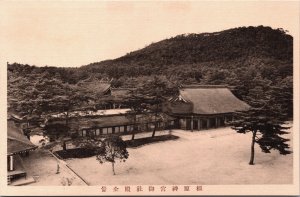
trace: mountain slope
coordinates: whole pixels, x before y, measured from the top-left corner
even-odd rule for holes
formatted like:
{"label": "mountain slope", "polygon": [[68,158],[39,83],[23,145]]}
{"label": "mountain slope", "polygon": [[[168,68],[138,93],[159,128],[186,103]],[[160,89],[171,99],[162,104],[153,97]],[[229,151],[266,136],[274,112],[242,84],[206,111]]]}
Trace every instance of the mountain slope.
{"label": "mountain slope", "polygon": [[269,27],[260,26],[256,27],[241,27],[213,33],[191,34],[181,35],[154,43],[140,50],[135,51],[116,59],[93,63],[79,68],[68,68],[40,67],[18,64],[12,64],[8,65],[8,76],[9,92],[8,97],[15,100],[14,95],[9,89],[14,90],[14,92],[23,92],[17,87],[22,87],[24,80],[29,84],[38,84],[37,80],[42,81],[46,79],[50,80],[55,79],[63,83],[76,84],[81,81],[88,79],[90,81],[102,79],[109,79],[113,78],[112,86],[119,87],[132,87],[150,78],[154,75],[163,75],[172,82],[183,84],[190,84],[194,83],[203,84],[227,84],[236,87],[234,93],[240,98],[245,100],[250,97],[255,99],[274,86],[279,86],[285,90],[290,100],[287,107],[292,108],[293,66],[293,38],[282,29],[273,29]]}
{"label": "mountain slope", "polygon": [[260,27],[242,27],[214,33],[191,34],[181,35],[152,44],[140,50],[135,51],[116,59],[93,63],[79,69],[91,73],[100,73],[113,78],[134,77],[156,74],[160,73],[171,78],[183,78],[198,77],[197,82],[214,68],[230,70],[230,72],[234,71],[238,68],[247,68],[252,67],[260,72],[265,77],[271,79],[277,76],[279,72],[283,72],[282,78],[292,74],[293,48],[293,38],[281,29],[273,29],[269,27],[258,26]]}
{"label": "mountain slope", "polygon": [[269,58],[273,58],[279,60],[292,60],[292,37],[279,29],[275,30],[269,27],[258,26],[260,27],[247,27],[237,28],[215,33],[189,34],[185,35],[181,35],[152,44],[140,50],[132,52],[122,57],[113,60],[90,64],[89,67],[118,64],[123,64],[130,65],[134,64],[139,65],[151,65],[190,64],[214,61],[230,61],[242,57]]}

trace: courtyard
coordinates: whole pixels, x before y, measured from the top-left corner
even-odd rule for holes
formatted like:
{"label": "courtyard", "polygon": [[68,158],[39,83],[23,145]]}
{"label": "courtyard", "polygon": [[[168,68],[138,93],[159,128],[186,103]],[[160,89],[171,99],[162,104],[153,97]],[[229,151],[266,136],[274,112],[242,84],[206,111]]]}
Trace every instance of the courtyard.
{"label": "courtyard", "polygon": [[[198,132],[192,132],[181,130],[175,130],[171,132],[180,138],[174,140],[150,144],[136,148],[128,148],[129,154],[129,159],[125,162],[115,164],[116,175],[112,174],[111,163],[100,164],[95,157],[76,159],[66,159],[68,166],[84,179],[90,185],[132,185],[183,184],[198,184],[207,185],[230,184],[292,184],[293,175],[293,155],[280,155],[276,150],[268,154],[261,152],[260,148],[256,144],[255,151],[255,166],[248,165],[250,153],[251,134],[239,134],[227,126],[227,128],[212,129]],[[289,134],[284,137],[291,139],[290,143],[292,148],[292,134]],[[291,127],[288,132],[293,132]]]}

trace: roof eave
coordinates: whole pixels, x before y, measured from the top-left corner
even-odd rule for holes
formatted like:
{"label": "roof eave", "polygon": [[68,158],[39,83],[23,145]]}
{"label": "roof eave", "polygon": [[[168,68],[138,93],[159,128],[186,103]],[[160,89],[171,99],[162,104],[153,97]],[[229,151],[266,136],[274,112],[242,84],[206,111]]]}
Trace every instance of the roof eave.
{"label": "roof eave", "polygon": [[13,152],[7,153],[7,156],[14,155],[24,152],[33,150],[39,147],[37,146],[33,146],[35,147],[25,149],[23,150]]}

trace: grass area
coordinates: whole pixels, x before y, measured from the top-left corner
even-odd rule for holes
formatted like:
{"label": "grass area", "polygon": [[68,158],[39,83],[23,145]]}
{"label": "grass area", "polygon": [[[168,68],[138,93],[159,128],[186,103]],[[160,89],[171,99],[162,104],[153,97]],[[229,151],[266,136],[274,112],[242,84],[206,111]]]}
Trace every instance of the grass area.
{"label": "grass area", "polygon": [[132,148],[137,147],[144,146],[142,145],[150,144],[154,143],[159,142],[170,140],[175,140],[179,138],[178,136],[172,135],[160,135],[162,136],[158,136],[143,138],[131,140],[126,141],[127,146]]}

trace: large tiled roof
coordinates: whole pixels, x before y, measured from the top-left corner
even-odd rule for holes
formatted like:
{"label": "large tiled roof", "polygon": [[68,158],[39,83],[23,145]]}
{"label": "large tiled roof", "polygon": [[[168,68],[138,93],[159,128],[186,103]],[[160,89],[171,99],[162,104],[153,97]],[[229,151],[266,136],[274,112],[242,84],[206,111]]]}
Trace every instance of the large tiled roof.
{"label": "large tiled roof", "polygon": [[182,99],[188,102],[192,103],[193,107],[192,112],[196,114],[212,114],[229,113],[237,111],[241,111],[249,109],[250,106],[233,95],[231,91],[227,87],[219,86],[194,86],[190,87],[184,87],[180,89],[180,95]]}
{"label": "large tiled roof", "polygon": [[83,87],[87,89],[88,90],[90,90],[95,91],[100,93],[105,94],[110,90],[111,86],[112,85],[108,82],[96,81],[93,81],[89,82],[79,83],[78,85]]}

